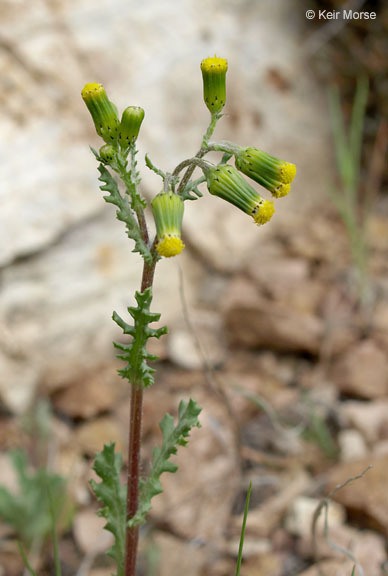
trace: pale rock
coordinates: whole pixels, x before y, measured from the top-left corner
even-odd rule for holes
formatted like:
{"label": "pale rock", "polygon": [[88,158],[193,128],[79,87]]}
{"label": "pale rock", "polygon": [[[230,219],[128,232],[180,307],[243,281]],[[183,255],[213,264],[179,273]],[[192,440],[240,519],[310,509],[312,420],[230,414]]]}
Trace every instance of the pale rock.
{"label": "pale rock", "polygon": [[318,312],[324,298],[326,288],[321,281],[311,279],[311,272],[309,263],[307,259],[291,258],[286,258],[282,255],[275,256],[271,254],[259,253],[249,264],[247,268],[249,274],[255,282],[261,292],[278,301],[287,303],[300,312],[315,314]]}
{"label": "pale rock", "polygon": [[319,212],[314,207],[301,218],[299,214],[289,215],[287,221],[283,222],[282,231],[282,236],[287,243],[290,254],[295,257],[306,259],[312,263],[321,262],[329,263],[333,271],[348,263],[348,240],[345,233],[343,225],[339,218],[328,211],[322,210],[322,205]]}
{"label": "pale rock", "polygon": [[377,457],[386,456],[388,456],[388,439],[384,439],[375,443],[373,447],[373,455]]}
{"label": "pale rock", "polygon": [[85,460],[73,446],[69,445],[68,447],[61,449],[55,461],[55,468],[56,472],[62,475],[67,479],[68,485],[68,490],[77,505],[85,506],[91,503],[91,491],[88,482],[88,477],[90,465]]}
{"label": "pale rock", "polygon": [[[204,562],[204,550],[193,542],[186,542],[164,532],[157,532],[152,535],[152,542],[149,544],[156,549],[159,558],[158,567],[158,572],[159,576],[169,576],[177,574],[185,574],[185,576],[200,576]],[[146,555],[147,551],[145,548],[144,552]]]}
{"label": "pale rock", "polygon": [[[242,570],[246,576],[256,576],[259,574],[262,576],[277,576],[280,574],[284,573],[284,559],[279,555],[270,551],[270,552],[259,554],[246,559],[246,562],[243,558],[243,566]],[[234,571],[233,569],[223,573],[225,574],[229,574]]]}
{"label": "pale rock", "polygon": [[60,391],[54,395],[53,400],[55,408],[67,416],[74,418],[79,418],[86,419],[91,418],[101,413],[112,410],[118,401],[123,391],[123,382],[115,372],[111,366],[94,374],[88,375]]}
{"label": "pale rock", "polygon": [[24,413],[28,409],[32,402],[38,388],[39,374],[34,362],[32,359],[32,365],[25,361],[16,361],[16,359],[4,354],[0,351],[0,371],[2,375],[0,378],[0,396],[6,407],[12,412],[18,414]]}
{"label": "pale rock", "polygon": [[354,564],[350,559],[346,561],[342,560],[329,560],[321,562],[310,567],[299,574],[299,576],[320,576],[324,570],[325,576],[349,576],[352,572]]}
{"label": "pale rock", "polygon": [[123,435],[121,429],[116,420],[112,418],[104,417],[85,423],[78,427],[74,434],[74,444],[77,449],[83,453],[93,456],[102,450],[104,445],[114,441],[116,447],[116,451],[123,451]]}
{"label": "pale rock", "polygon": [[291,307],[285,302],[277,302],[266,299],[259,295],[250,281],[242,277],[237,277],[231,284],[224,303],[225,323],[228,337],[233,344],[251,348],[264,348],[292,352],[308,352],[312,354],[318,354],[323,333],[323,322],[317,317],[309,313],[305,313]]}
{"label": "pale rock", "polygon": [[[303,496],[298,496],[292,503],[285,520],[285,528],[293,535],[301,537],[311,534],[313,517],[321,502],[319,499]],[[328,517],[329,527],[342,525],[345,522],[346,516],[345,508],[339,504],[335,502],[329,504]],[[324,524],[324,512],[322,511],[316,525],[318,531],[322,531]]]}
{"label": "pale rock", "polygon": [[[311,484],[311,480],[307,474],[302,470],[297,470],[289,474],[282,478],[282,482],[278,493],[268,499],[259,507],[249,511],[249,525],[247,533],[256,537],[269,537],[276,527],[280,525],[287,512],[294,501],[300,496],[307,491]],[[241,529],[242,516],[233,519],[232,528],[234,534],[239,534]]]}
{"label": "pale rock", "polygon": [[168,349],[170,360],[179,366],[191,370],[200,369],[207,365],[213,367],[220,365],[224,359],[226,354],[226,345],[224,334],[222,318],[215,312],[194,310],[190,312],[190,325],[184,327],[179,325],[175,326],[170,330],[168,340]]}
{"label": "pale rock", "polygon": [[[337,561],[347,568],[346,576],[351,574],[354,563],[345,557],[340,548],[348,550],[363,569],[365,574],[373,576],[381,576],[381,567],[387,558],[385,550],[385,544],[383,536],[374,532],[366,530],[360,531],[347,525],[331,525],[329,519],[328,528],[328,536],[326,537],[321,533],[317,533],[316,542],[316,548],[318,557],[322,560],[322,568],[328,563]],[[298,541],[297,550],[304,558],[312,558],[313,542],[311,533],[306,535]],[[325,574],[331,574],[330,570],[323,569]],[[338,574],[345,575],[341,570]],[[335,546],[330,546],[329,542],[333,543]]]}
{"label": "pale rock", "polygon": [[111,568],[95,568],[91,570],[88,574],[88,576],[112,576],[112,573],[113,567]]}
{"label": "pale rock", "polygon": [[[250,538],[249,535],[244,538],[244,561],[249,558],[258,556],[270,553],[272,550],[272,544],[269,539],[261,538]],[[240,538],[235,538],[228,541],[225,547],[225,549],[228,554],[229,555],[237,558],[238,555]]]}
{"label": "pale rock", "polygon": [[384,427],[388,426],[388,399],[382,399],[370,402],[354,401],[347,401],[343,403],[340,408],[340,414],[343,419],[346,426],[355,428],[362,434],[367,442],[372,446],[381,436],[381,432]]}
{"label": "pale rock", "polygon": [[332,498],[341,504],[353,515],[363,518],[363,525],[382,532],[386,537],[388,533],[388,505],[386,495],[386,488],[388,481],[388,456],[377,456],[371,454],[369,457],[359,460],[337,464],[328,473],[327,491],[331,492],[339,485],[365,472],[363,477],[352,481],[350,485],[336,491]]}
{"label": "pale rock", "polygon": [[386,297],[377,302],[374,313],[372,321],[373,331],[375,335],[376,340],[384,351],[388,354],[388,306],[387,299]]}
{"label": "pale rock", "polygon": [[345,462],[348,461],[360,459],[366,457],[368,452],[368,448],[364,437],[358,430],[354,429],[347,429],[340,431],[337,437],[338,444],[340,449],[340,454],[341,460]]}
{"label": "pale rock", "polygon": [[388,360],[386,355],[376,344],[373,340],[364,340],[349,348],[347,352],[337,361],[333,368],[333,372],[332,376],[333,380],[338,386],[340,391],[345,394],[362,398],[371,399],[380,398],[388,395]]}
{"label": "pale rock", "polygon": [[384,255],[387,249],[388,241],[387,222],[386,215],[375,212],[371,212],[369,216],[367,221],[368,237],[368,241],[373,248],[381,251]]}
{"label": "pale rock", "polygon": [[106,552],[112,545],[114,540],[112,534],[103,529],[106,523],[106,519],[98,517],[95,510],[85,509],[87,510],[80,511],[76,514],[73,525],[73,531],[76,542],[81,551],[86,554],[94,554]]}
{"label": "pale rock", "polygon": [[12,461],[9,454],[0,453],[0,466],[1,474],[0,485],[13,493],[17,492],[18,487],[17,478],[17,474],[12,464]]}

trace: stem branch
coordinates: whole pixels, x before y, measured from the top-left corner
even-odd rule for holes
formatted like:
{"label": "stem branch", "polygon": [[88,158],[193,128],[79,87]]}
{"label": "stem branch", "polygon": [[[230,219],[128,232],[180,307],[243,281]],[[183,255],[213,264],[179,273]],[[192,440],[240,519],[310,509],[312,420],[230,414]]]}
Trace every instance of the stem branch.
{"label": "stem branch", "polygon": [[[196,154],[195,158],[199,159],[203,157],[208,151],[208,142],[212,135],[215,129],[217,121],[221,116],[221,114],[216,113],[211,115],[211,120],[202,141],[201,147],[197,154]],[[178,190],[178,194],[182,194],[187,184],[195,169],[196,165],[192,162],[187,169],[179,185]]]}

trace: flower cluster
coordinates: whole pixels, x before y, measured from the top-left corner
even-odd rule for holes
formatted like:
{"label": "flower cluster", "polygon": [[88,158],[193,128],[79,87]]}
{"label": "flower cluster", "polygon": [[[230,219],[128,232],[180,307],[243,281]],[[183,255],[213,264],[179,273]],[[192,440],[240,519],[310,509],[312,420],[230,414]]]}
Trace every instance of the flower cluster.
{"label": "flower cluster", "polygon": [[142,108],[134,106],[127,107],[124,111],[122,115],[121,121],[119,121],[117,108],[108,98],[104,86],[97,83],[87,83],[81,93],[83,99],[91,115],[94,122],[97,134],[106,142],[106,145],[101,147],[99,153],[102,160],[107,164],[111,164],[115,157],[118,151],[118,145],[124,153],[128,149],[135,143],[145,114]]}
{"label": "flower cluster", "polygon": [[[262,197],[256,189],[246,180],[245,176],[262,186],[275,198],[280,198],[288,194],[296,172],[295,165],[281,160],[257,148],[251,147],[241,147],[229,142],[209,142],[217,121],[221,116],[226,100],[226,73],[229,65],[226,60],[216,56],[204,59],[201,63],[204,101],[211,114],[211,121],[200,150],[196,157],[181,163],[188,170],[179,183],[178,168],[172,173],[165,173],[158,169],[146,158],[148,166],[164,179],[163,191],[154,198],[151,204],[157,234],[154,246],[159,256],[170,257],[177,255],[183,250],[184,244],[181,238],[184,204],[185,200],[203,196],[196,186],[206,180],[208,192],[232,204],[253,218],[256,225],[262,225],[270,220],[275,210],[273,201]],[[106,142],[99,150],[99,159],[102,163],[110,166],[123,177],[123,173],[118,170],[118,165],[126,166],[125,160],[130,150],[134,158],[136,141],[144,116],[144,109],[131,105],[124,110],[120,122],[116,106],[108,98],[102,84],[87,84],[82,91],[82,96],[91,114],[98,134]],[[223,151],[225,156],[217,166],[202,159],[210,151]],[[189,179],[197,165],[203,172],[203,177],[195,181]],[[131,175],[126,171],[123,178],[127,185]],[[226,162],[234,156],[235,167]],[[137,182],[131,181],[136,193]]]}

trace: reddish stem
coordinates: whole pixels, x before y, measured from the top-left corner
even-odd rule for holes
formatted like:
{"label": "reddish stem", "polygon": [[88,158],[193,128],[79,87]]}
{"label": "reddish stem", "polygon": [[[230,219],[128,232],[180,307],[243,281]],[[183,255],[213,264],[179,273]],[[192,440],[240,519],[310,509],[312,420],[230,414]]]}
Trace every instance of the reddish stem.
{"label": "reddish stem", "polygon": [[[141,436],[142,418],[143,388],[132,382],[129,435],[128,456],[127,491],[127,521],[137,513],[139,493],[138,495],[139,484]],[[136,572],[136,565],[139,530],[138,526],[131,528],[127,526],[126,531],[125,572],[125,576],[135,576]],[[152,287],[156,261],[155,258],[150,266],[144,263],[141,287],[141,292],[144,292],[147,288]]]}

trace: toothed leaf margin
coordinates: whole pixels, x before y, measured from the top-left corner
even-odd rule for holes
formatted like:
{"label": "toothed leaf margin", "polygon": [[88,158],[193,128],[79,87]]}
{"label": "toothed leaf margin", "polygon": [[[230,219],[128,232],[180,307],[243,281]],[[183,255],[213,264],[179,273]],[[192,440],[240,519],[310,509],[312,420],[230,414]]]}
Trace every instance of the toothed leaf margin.
{"label": "toothed leaf margin", "polygon": [[190,399],[188,403],[182,400],[179,406],[177,423],[174,427],[174,419],[170,414],[166,414],[160,423],[160,427],[163,438],[161,448],[155,447],[153,451],[151,468],[147,478],[140,480],[140,491],[139,504],[137,512],[127,523],[131,527],[144,523],[147,513],[152,509],[151,502],[152,498],[162,492],[162,487],[160,479],[163,472],[175,473],[178,469],[177,465],[169,460],[171,456],[177,453],[178,446],[185,446],[188,442],[188,438],[191,430],[195,427],[200,427],[200,423],[198,417],[202,409],[194,400]]}
{"label": "toothed leaf margin", "polygon": [[122,466],[122,457],[121,453],[115,453],[115,443],[108,444],[110,445],[105,445],[102,451],[96,455],[93,468],[96,473],[101,480],[100,484],[93,480],[90,481],[91,486],[98,500],[103,503],[103,507],[99,510],[98,515],[106,519],[105,529],[113,534],[114,538],[114,544],[106,554],[115,560],[117,568],[117,576],[124,576],[124,570],[125,544],[126,531],[125,527],[126,521],[126,495],[127,491],[125,486],[121,484],[120,477]]}
{"label": "toothed leaf margin", "polygon": [[148,288],[142,293],[136,291],[135,296],[138,306],[136,307],[129,307],[128,310],[134,321],[134,325],[130,325],[123,320],[115,311],[113,314],[113,319],[122,329],[124,334],[132,336],[132,340],[129,344],[125,344],[114,342],[114,347],[122,352],[117,357],[126,362],[126,366],[122,369],[118,371],[121,376],[136,386],[150,387],[154,381],[153,375],[156,371],[148,365],[148,361],[154,362],[158,357],[150,353],[146,349],[146,344],[148,339],[152,337],[158,338],[167,333],[167,327],[162,327],[158,329],[153,329],[149,327],[150,323],[159,321],[160,314],[150,312],[150,306],[152,299],[152,289]]}
{"label": "toothed leaf margin", "polygon": [[100,173],[99,181],[103,183],[99,187],[103,192],[107,192],[110,194],[104,196],[105,202],[113,204],[117,207],[116,215],[117,219],[125,223],[128,237],[134,240],[135,244],[133,251],[141,254],[147,264],[151,265],[153,260],[151,252],[142,238],[140,230],[130,204],[129,196],[122,196],[120,192],[117,184],[114,178],[103,164],[99,164],[98,169]]}

